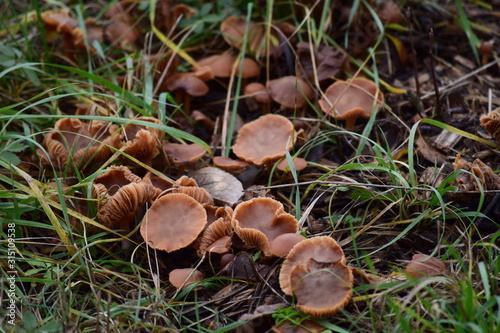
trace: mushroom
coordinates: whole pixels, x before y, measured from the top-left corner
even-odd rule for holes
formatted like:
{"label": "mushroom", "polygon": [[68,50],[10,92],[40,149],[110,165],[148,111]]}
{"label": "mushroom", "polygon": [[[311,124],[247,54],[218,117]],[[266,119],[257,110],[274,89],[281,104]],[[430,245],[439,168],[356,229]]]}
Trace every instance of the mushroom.
{"label": "mushroom", "polygon": [[[306,160],[302,158],[298,157],[294,157],[296,158],[292,158],[295,170],[298,171],[302,170],[306,168],[308,164]],[[288,159],[284,159],[277,164],[277,168],[282,171],[288,170],[289,172],[290,168],[288,163]]]}
{"label": "mushroom", "polygon": [[481,125],[492,137],[495,141],[500,142],[500,108],[497,108],[486,115],[482,116],[480,120]]}
{"label": "mushroom", "polygon": [[295,108],[299,109],[305,106],[308,100],[312,99],[314,96],[314,92],[308,84],[308,83],[296,76],[286,76],[277,79],[268,81],[266,84],[267,89],[272,99],[276,102],[280,104],[282,108],[295,109]]}
{"label": "mushroom", "polygon": [[184,104],[183,107],[186,112],[189,113],[191,108],[191,97],[198,97],[206,95],[209,91],[209,87],[205,82],[213,78],[214,76],[212,70],[206,66],[199,68],[196,72],[186,73],[176,73],[169,76],[163,83],[163,89],[170,91],[175,93],[175,100],[180,104]]}
{"label": "mushroom", "polygon": [[171,252],[186,247],[194,241],[203,230],[207,222],[207,215],[205,210],[201,204],[194,199],[187,195],[182,193],[173,193],[162,196],[154,201],[151,207],[146,213],[141,223],[140,232],[142,236],[149,246],[155,249]]}
{"label": "mushroom", "polygon": [[197,252],[199,256],[202,256],[205,252],[223,254],[228,252],[231,245],[231,238],[233,231],[230,221],[222,217],[210,224],[204,232],[201,238],[199,247]]}
{"label": "mushroom", "polygon": [[100,222],[111,229],[119,229],[129,231],[133,225],[137,216],[147,203],[151,204],[161,191],[150,184],[142,181],[140,177],[134,174],[126,166],[112,166],[109,170],[99,175],[94,179],[93,186],[94,196],[101,200],[102,203],[97,214]]}
{"label": "mushroom", "polygon": [[111,156],[112,152],[109,146],[113,146],[117,147],[121,146],[120,136],[115,134],[117,128],[104,121],[93,121],[90,123],[84,123],[78,119],[70,118],[61,118],[55,124],[53,130],[46,135],[43,141],[43,145],[47,150],[48,156],[44,155],[41,150],[36,151],[44,165],[57,164],[57,167],[62,168],[72,160],[76,166],[83,168],[89,167],[92,163],[99,163]]}
{"label": "mushroom", "polygon": [[[314,74],[316,74],[318,82],[337,76],[343,68],[347,66],[346,60],[347,56],[345,52],[338,48],[327,45],[322,45],[315,48],[307,42],[299,42],[296,47],[297,49],[297,59],[296,70],[297,76],[305,80],[309,80],[314,81]],[[314,66],[316,67],[316,71],[314,71]]]}
{"label": "mushroom", "polygon": [[270,242],[270,251],[272,255],[279,257],[285,257],[296,244],[306,239],[303,235],[295,233],[285,233],[278,236]]}
{"label": "mushroom", "polygon": [[[243,78],[247,78],[257,76],[260,70],[259,65],[253,60],[249,58],[244,58],[242,65],[238,62],[236,63],[238,59],[229,49],[220,54],[215,55],[204,58],[198,61],[198,65],[201,66],[207,67],[211,69],[215,77],[225,78],[229,78],[231,76],[233,67],[236,62],[235,75],[239,75]],[[243,66],[243,70],[240,73],[240,67]]]}
{"label": "mushroom", "polygon": [[360,116],[364,118],[370,118],[372,112],[376,112],[378,108],[382,106],[384,102],[384,97],[377,87],[374,82],[363,78],[356,78],[343,81],[338,81],[333,84],[326,90],[324,95],[318,102],[323,112],[337,119],[346,121],[346,129],[353,129],[356,117]]}
{"label": "mushroom", "polygon": [[180,288],[185,289],[190,285],[196,282],[202,281],[204,278],[204,274],[196,269],[190,268],[185,268],[183,269],[176,269],[172,270],[169,274],[169,282],[176,288]]}
{"label": "mushroom", "polygon": [[195,165],[201,158],[206,152],[204,148],[196,143],[190,144],[183,144],[163,142],[163,148],[164,152],[168,155],[169,161],[179,168],[179,173],[182,173],[186,167],[190,167]]}
{"label": "mushroom", "polygon": [[214,164],[219,168],[228,172],[240,171],[241,170],[248,166],[248,163],[244,161],[240,160],[236,160],[229,157],[221,156],[217,156],[213,158],[213,160]]}
{"label": "mushroom", "polygon": [[[125,140],[125,147],[123,152],[137,159],[147,165],[151,164],[153,158],[159,154],[159,149],[157,148],[164,136],[164,132],[158,129],[135,124],[130,124],[124,127],[123,135]],[[137,120],[149,122],[162,125],[162,122],[158,119],[150,117],[139,117]]]}
{"label": "mushroom", "polygon": [[251,247],[255,247],[263,252],[267,256],[271,256],[270,243],[278,236],[284,233],[294,233],[298,231],[298,221],[290,214],[284,212],[283,204],[271,198],[255,198],[236,205],[233,213],[231,223],[235,232],[244,243]]}
{"label": "mushroom", "polygon": [[489,57],[493,51],[493,43],[491,40],[490,42],[486,41],[484,42],[482,42],[478,48],[479,53],[482,55],[481,60],[481,62],[483,66],[487,64]]}
{"label": "mushroom", "polygon": [[257,108],[257,104],[255,107],[252,106],[251,101],[259,103],[262,106],[263,114],[270,114],[270,103],[272,102],[272,98],[267,90],[266,86],[261,83],[257,82],[253,82],[246,85],[244,89],[244,94],[248,96],[247,103],[252,111]]}
{"label": "mushroom", "polygon": [[283,263],[279,278],[281,287],[285,294],[295,296],[297,302],[296,306],[300,310],[315,317],[330,316],[346,305],[352,296],[353,276],[351,269],[345,265],[345,258],[342,250],[335,240],[326,236],[318,237],[304,240],[294,246]]}
{"label": "mushroom", "polygon": [[446,267],[442,261],[434,257],[422,254],[414,254],[411,261],[407,265],[405,271],[406,274],[415,278],[423,277],[436,276],[444,276],[447,271]]}
{"label": "mushroom", "polygon": [[103,30],[104,35],[104,39],[107,43],[111,45],[115,45],[122,50],[132,52],[136,50],[136,46],[135,44],[140,36],[140,31],[130,23],[125,21],[113,21],[105,26]]}
{"label": "mushroom", "polygon": [[286,118],[282,116],[273,114],[267,114],[251,122],[244,125],[240,130],[237,137],[236,142],[232,147],[233,152],[241,159],[249,163],[259,166],[275,161],[282,157],[292,148],[295,141],[293,124]]}
{"label": "mushroom", "polygon": [[212,196],[203,188],[191,186],[180,186],[182,187],[177,187],[172,189],[170,193],[182,193],[187,195],[191,197],[201,204],[205,206],[208,205],[213,205],[214,203]]}

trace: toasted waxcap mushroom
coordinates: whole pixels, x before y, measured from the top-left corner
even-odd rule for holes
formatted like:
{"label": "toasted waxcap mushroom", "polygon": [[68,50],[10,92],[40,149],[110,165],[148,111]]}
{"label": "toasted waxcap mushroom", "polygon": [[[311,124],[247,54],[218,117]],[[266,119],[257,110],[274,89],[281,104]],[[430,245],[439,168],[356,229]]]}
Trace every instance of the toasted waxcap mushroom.
{"label": "toasted waxcap mushroom", "polygon": [[261,83],[257,82],[254,82],[247,84],[244,89],[244,94],[247,95],[252,95],[252,96],[257,102],[264,103],[268,103],[272,102],[272,98],[267,90],[266,86]]}
{"label": "toasted waxcap mushroom", "polygon": [[405,273],[411,276],[416,278],[420,277],[439,276],[443,276],[447,273],[447,268],[443,262],[437,258],[433,257],[423,254],[414,254],[411,261],[406,265]]}
{"label": "toasted waxcap mushroom", "polygon": [[186,268],[184,269],[176,269],[172,270],[169,274],[169,282],[175,287],[184,289],[193,283],[201,281],[204,279],[204,274],[197,270],[190,268]]}
{"label": "toasted waxcap mushroom", "polygon": [[[229,78],[232,74],[233,67],[238,59],[229,49],[223,53],[207,57],[202,59],[198,61],[198,65],[210,68],[212,71],[214,76],[224,78]],[[257,76],[260,70],[259,65],[253,60],[249,58],[243,58],[242,70],[240,72],[240,63],[238,62],[235,69],[235,75],[239,75],[243,78],[247,78]]]}
{"label": "toasted waxcap mushroom", "polygon": [[486,115],[480,118],[481,125],[492,137],[496,141],[500,142],[500,108],[497,108]]}
{"label": "toasted waxcap mushroom", "polygon": [[292,291],[295,296],[297,302],[296,307],[300,310],[315,317],[331,316],[346,305],[349,301],[353,292],[353,275],[351,269],[341,262],[319,262],[310,257],[304,264],[297,265],[292,271],[290,277],[290,282],[292,287]]}
{"label": "toasted waxcap mushroom", "polygon": [[248,163],[244,161],[240,160],[235,160],[229,157],[221,156],[217,156],[213,158],[213,160],[214,164],[219,168],[229,172],[241,170],[249,165],[248,164]]}
{"label": "toasted waxcap mushroom", "polygon": [[193,242],[203,230],[207,222],[207,215],[203,206],[194,199],[185,194],[179,193],[175,193],[165,195],[155,200],[151,207],[146,213],[142,221],[140,229],[141,234],[145,241],[153,248],[170,252],[174,251],[187,246]]}
{"label": "toasted waxcap mushroom", "polygon": [[170,76],[165,82],[166,90],[172,91],[181,90],[188,94],[188,95],[196,97],[205,95],[209,92],[209,88],[205,82],[201,79],[193,75],[185,73],[177,73]]}
{"label": "toasted waxcap mushroom", "polygon": [[299,265],[306,265],[309,259],[313,258],[316,262],[323,263],[341,263],[345,264],[345,257],[341,248],[333,238],[325,236],[321,236],[319,237],[311,238],[304,240],[293,247],[283,263],[279,278],[281,288],[285,294],[292,295],[293,289],[290,278],[293,270]]}
{"label": "toasted waxcap mushroom", "polygon": [[[130,124],[125,126],[123,135],[125,139],[125,144],[124,153],[125,153],[133,157],[146,164],[150,164],[152,159],[159,154],[158,146],[163,138],[164,132],[158,129],[135,124]],[[139,117],[137,120],[149,122],[161,125],[162,123],[159,119],[148,117]]]}
{"label": "toasted waxcap mushroom", "polygon": [[275,239],[270,242],[270,251],[272,255],[279,257],[285,257],[296,244],[306,239],[303,235],[295,233],[283,233],[285,234],[278,235]]}
{"label": "toasted waxcap mushroom", "polygon": [[48,41],[54,41],[54,40],[59,32],[66,27],[70,30],[78,27],[78,21],[74,18],[69,15],[69,11],[65,9],[50,11],[41,13],[41,17],[47,36]]}
{"label": "toasted waxcap mushroom", "polygon": [[303,80],[295,76],[286,76],[277,79],[268,81],[266,86],[272,99],[276,102],[280,104],[282,108],[300,108],[306,105],[307,101],[314,97],[314,92],[308,84]]}
{"label": "toasted waxcap mushroom", "polygon": [[[307,162],[305,159],[298,157],[296,157],[292,159],[294,166],[295,170],[299,171],[302,170],[307,167]],[[282,171],[289,169],[288,159],[284,159],[278,163],[277,168]]]}
{"label": "toasted waxcap mushroom", "polygon": [[356,78],[345,81],[338,81],[331,85],[325,92],[324,96],[318,101],[321,108],[325,113],[337,119],[346,121],[346,129],[354,128],[355,118],[358,116],[366,118],[370,118],[372,111],[376,111],[384,102],[384,98],[382,94],[378,89],[374,82],[363,78]]}
{"label": "toasted waxcap mushroom", "polygon": [[272,162],[284,156],[292,147],[295,141],[293,124],[286,118],[282,116],[273,114],[269,114],[260,117],[258,119],[244,125],[240,130],[237,137],[236,142],[232,147],[233,151],[239,158],[255,165],[261,165]]}
{"label": "toasted waxcap mushroom", "polygon": [[278,236],[284,233],[293,233],[298,231],[298,221],[290,214],[284,212],[284,208],[282,203],[270,198],[255,198],[238,204],[234,210],[231,223],[235,232],[243,242],[249,246],[258,248],[263,251],[266,256],[271,256],[270,243]]}

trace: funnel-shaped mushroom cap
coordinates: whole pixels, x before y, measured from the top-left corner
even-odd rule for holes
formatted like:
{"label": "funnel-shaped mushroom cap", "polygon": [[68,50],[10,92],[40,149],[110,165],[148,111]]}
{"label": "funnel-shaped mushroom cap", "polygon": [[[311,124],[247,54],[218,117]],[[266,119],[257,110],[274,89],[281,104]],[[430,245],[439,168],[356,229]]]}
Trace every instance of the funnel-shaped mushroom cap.
{"label": "funnel-shaped mushroom cap", "polygon": [[55,40],[57,33],[64,29],[71,30],[78,27],[78,21],[74,18],[70,16],[68,10],[64,9],[41,13],[42,22],[46,31],[48,41],[51,42]]}
{"label": "funnel-shaped mushroom cap", "polygon": [[[125,146],[124,153],[125,153],[133,157],[146,164],[150,164],[152,159],[158,155],[159,153],[158,147],[165,133],[158,129],[141,125],[133,124],[129,124],[124,128]],[[139,117],[137,120],[149,122],[161,125],[161,121],[155,118],[149,117]]]}
{"label": "funnel-shaped mushroom cap", "polygon": [[201,204],[204,205],[213,205],[214,203],[212,196],[203,188],[199,187],[191,186],[180,186],[182,187],[178,187],[171,190],[171,193],[182,193],[187,195],[191,197]]}
{"label": "funnel-shaped mushroom cap", "polygon": [[197,77],[190,73],[177,73],[170,76],[165,82],[165,86],[166,90],[172,91],[179,90],[185,91],[188,95],[196,97],[205,95],[209,92],[209,88],[207,84],[201,79]]}
{"label": "funnel-shaped mushroom cap", "polygon": [[361,78],[356,78],[345,81],[338,81],[331,85],[325,92],[324,96],[318,101],[321,108],[324,112],[333,117],[340,120],[346,120],[346,127],[351,127],[354,123],[354,119],[358,116],[366,118],[370,118],[373,110],[377,110],[384,102],[383,94],[379,91],[375,83],[369,80]]}
{"label": "funnel-shaped mushroom cap", "polygon": [[75,163],[81,167],[90,161],[97,163],[103,161],[111,155],[111,150],[107,145],[120,146],[120,136],[116,135],[112,135],[115,131],[115,127],[111,126],[109,122],[101,121],[94,121],[89,124],[81,122],[79,119],[68,118],[64,118],[59,120],[55,123],[54,130],[48,133],[44,139],[43,144],[46,148],[49,156],[42,155],[41,151],[38,152],[44,164],[54,163],[62,167],[72,159]]}
{"label": "funnel-shaped mushroom cap", "polygon": [[287,76],[267,82],[266,86],[271,98],[282,106],[282,108],[302,108],[307,102],[307,101],[314,97],[314,92],[308,84],[303,80],[295,76]]}
{"label": "funnel-shaped mushroom cap", "polygon": [[306,239],[305,237],[300,234],[294,233],[285,233],[278,236],[270,242],[270,251],[272,255],[279,257],[285,257],[295,245],[302,241]]}
{"label": "funnel-shaped mushroom cap", "polygon": [[163,148],[166,153],[171,161],[175,164],[189,164],[196,163],[206,152],[204,148],[196,143],[190,144],[164,143]]}
{"label": "funnel-shaped mushroom cap", "polygon": [[194,199],[185,194],[179,193],[173,193],[161,197],[157,199],[146,213],[142,221],[140,229],[141,234],[145,241],[153,248],[170,252],[174,251],[187,246],[193,242],[203,230],[207,222],[207,215],[203,206]]}
{"label": "funnel-shaped mushroom cap", "polygon": [[[230,51],[225,51],[225,52],[202,59],[198,61],[198,65],[210,68],[212,71],[214,76],[224,78],[228,78],[231,76],[234,64],[237,60],[237,57]],[[258,64],[253,60],[249,58],[244,58],[243,60],[242,71],[240,71],[240,63],[238,62],[235,69],[235,75],[239,75],[243,78],[253,77],[258,75],[260,69]]]}
{"label": "funnel-shaped mushroom cap", "polygon": [[280,115],[268,114],[261,117],[251,122],[244,125],[240,130],[237,137],[236,142],[232,147],[233,151],[239,158],[255,165],[262,165],[266,163],[272,162],[282,157],[292,148],[295,141],[293,124],[286,118]]}
{"label": "funnel-shaped mushroom cap", "polygon": [[305,264],[301,264],[297,266],[292,270],[290,278],[293,292],[297,300],[297,308],[304,312],[315,317],[330,316],[346,305],[349,301],[352,295],[353,275],[349,267],[340,262],[333,263],[331,262],[326,263],[318,262],[310,257]]}
{"label": "funnel-shaped mushroom cap", "polygon": [[290,278],[294,269],[299,265],[305,265],[311,258],[320,263],[337,263],[339,262],[345,264],[345,259],[344,254],[341,248],[333,238],[325,236],[321,236],[304,240],[293,247],[283,263],[279,278],[281,288],[285,294],[292,295],[293,290]]}
{"label": "funnel-shaped mushroom cap", "polygon": [[500,108],[497,108],[486,115],[480,118],[481,125],[492,137],[496,141],[500,142]]}
{"label": "funnel-shaped mushroom cap", "polygon": [[239,204],[234,210],[232,218],[232,226],[237,235],[248,245],[263,251],[266,256],[271,255],[270,250],[270,242],[283,233],[293,233],[298,231],[298,221],[291,215],[284,212],[284,207],[280,202],[270,198],[255,198]]}
{"label": "funnel-shaped mushroom cap", "polygon": [[186,268],[184,269],[175,269],[169,273],[169,282],[175,287],[184,289],[191,284],[197,282],[204,280],[204,274],[197,270],[190,268]]}
{"label": "funnel-shaped mushroom cap", "polygon": [[233,231],[230,221],[227,221],[225,218],[221,217],[207,227],[201,239],[198,251],[198,255],[202,256],[204,252],[212,252],[222,254],[228,252],[229,248],[231,244],[231,238]]}
{"label": "funnel-shaped mushroom cap", "polygon": [[124,166],[113,166],[107,171],[95,178],[93,190],[96,197],[104,199],[97,215],[101,223],[111,229],[123,229],[128,230],[135,221],[135,215],[143,208],[146,203],[151,203],[158,195],[162,191],[143,181]]}
{"label": "funnel-shaped mushroom cap", "polygon": [[447,268],[443,262],[437,258],[422,254],[415,254],[410,262],[406,265],[405,273],[411,276],[416,278],[420,277],[437,276],[443,276],[447,273]]}
{"label": "funnel-shaped mushroom cap", "polygon": [[[306,160],[302,158],[298,157],[296,157],[292,159],[294,166],[294,170],[298,171],[302,170],[306,168],[308,164]],[[277,167],[278,169],[283,171],[288,170],[290,170],[289,166],[288,161],[287,159],[284,159],[278,163]]]}
{"label": "funnel-shaped mushroom cap", "polygon": [[261,83],[257,82],[254,82],[247,84],[244,89],[244,94],[247,95],[252,95],[254,99],[258,102],[263,103],[268,103],[272,102],[272,98],[267,90],[266,86]]}

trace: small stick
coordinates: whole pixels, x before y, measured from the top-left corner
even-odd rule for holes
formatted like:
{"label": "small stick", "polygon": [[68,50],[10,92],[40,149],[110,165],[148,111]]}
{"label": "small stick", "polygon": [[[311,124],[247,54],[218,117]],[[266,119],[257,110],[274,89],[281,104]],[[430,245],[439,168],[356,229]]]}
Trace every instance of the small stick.
{"label": "small stick", "polygon": [[434,29],[430,28],[429,36],[430,40],[430,44],[429,51],[430,61],[431,71],[433,82],[435,94],[435,102],[436,100],[435,110],[438,115],[440,115],[440,98],[438,86],[435,73],[434,63],[434,59],[432,49],[434,42],[433,36],[434,38],[433,30]]}
{"label": "small stick", "polygon": [[417,58],[417,53],[414,47],[413,37],[412,32],[412,26],[411,22],[412,12],[410,6],[406,11],[406,16],[408,23],[409,35],[411,51],[413,56],[413,64],[414,70],[413,68],[414,73],[416,90],[416,95],[419,99],[420,97],[420,84],[418,78],[417,61],[416,56]]}

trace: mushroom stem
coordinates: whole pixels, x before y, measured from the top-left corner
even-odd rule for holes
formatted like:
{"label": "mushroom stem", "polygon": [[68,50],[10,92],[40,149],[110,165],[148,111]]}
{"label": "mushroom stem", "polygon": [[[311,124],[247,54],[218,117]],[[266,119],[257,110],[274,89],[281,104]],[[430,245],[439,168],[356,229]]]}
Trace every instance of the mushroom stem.
{"label": "mushroom stem", "polygon": [[345,128],[346,130],[350,130],[354,128],[355,126],[355,117],[347,117],[345,120]]}

